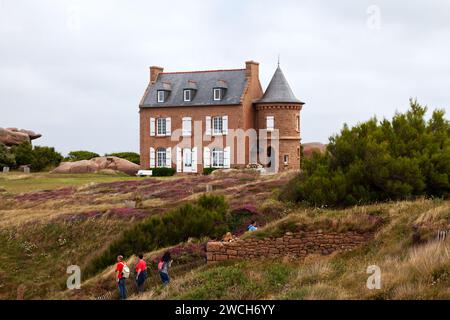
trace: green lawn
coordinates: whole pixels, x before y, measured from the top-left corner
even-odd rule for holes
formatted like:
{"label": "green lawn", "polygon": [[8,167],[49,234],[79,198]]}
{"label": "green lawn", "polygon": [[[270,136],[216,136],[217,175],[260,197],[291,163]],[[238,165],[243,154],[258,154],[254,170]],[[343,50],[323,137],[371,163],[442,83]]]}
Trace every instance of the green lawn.
{"label": "green lawn", "polygon": [[61,174],[39,173],[24,174],[20,172],[11,172],[9,173],[0,173],[0,189],[4,189],[10,193],[18,193],[42,190],[55,189],[70,186],[78,186],[87,184],[92,182],[97,183],[101,183],[119,181],[124,181],[146,179],[144,178],[130,176],[123,174],[107,174],[99,173],[77,174]]}

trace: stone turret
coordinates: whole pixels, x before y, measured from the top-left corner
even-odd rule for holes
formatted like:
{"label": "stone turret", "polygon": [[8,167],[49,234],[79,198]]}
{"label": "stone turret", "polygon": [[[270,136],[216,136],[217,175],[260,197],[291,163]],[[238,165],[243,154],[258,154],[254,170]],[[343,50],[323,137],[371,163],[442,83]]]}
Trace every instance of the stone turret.
{"label": "stone turret", "polygon": [[[276,70],[262,98],[255,103],[255,107],[257,112],[257,123],[258,129],[267,129],[268,133],[267,140],[265,144],[260,141],[260,146],[266,146],[267,155],[270,160],[267,167],[274,171],[296,170],[300,170],[300,112],[304,103],[296,98],[285,77],[279,65]],[[274,131],[278,130],[278,144],[275,140],[276,136]]]}

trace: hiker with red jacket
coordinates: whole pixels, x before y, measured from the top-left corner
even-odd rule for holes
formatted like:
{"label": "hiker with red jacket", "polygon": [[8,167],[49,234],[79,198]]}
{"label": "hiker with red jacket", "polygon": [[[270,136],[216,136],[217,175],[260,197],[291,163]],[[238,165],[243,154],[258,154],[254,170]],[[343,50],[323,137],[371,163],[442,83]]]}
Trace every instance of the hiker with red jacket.
{"label": "hiker with red jacket", "polygon": [[143,254],[141,253],[139,254],[138,255],[139,259],[137,264],[136,267],[136,281],[137,289],[138,293],[142,293],[144,290],[144,284],[147,277],[147,265],[145,261],[143,259]]}
{"label": "hiker with red jacket", "polygon": [[116,271],[115,269],[116,275],[116,279],[118,286],[120,300],[124,300],[128,297],[127,296],[125,281],[129,276],[130,271],[129,268],[123,260],[123,256],[119,255],[117,258]]}
{"label": "hiker with red jacket", "polygon": [[170,277],[169,276],[168,271],[171,266],[172,261],[171,259],[171,255],[169,251],[165,252],[160,261],[158,264],[158,270],[160,274],[161,280],[164,286],[168,285],[170,281]]}

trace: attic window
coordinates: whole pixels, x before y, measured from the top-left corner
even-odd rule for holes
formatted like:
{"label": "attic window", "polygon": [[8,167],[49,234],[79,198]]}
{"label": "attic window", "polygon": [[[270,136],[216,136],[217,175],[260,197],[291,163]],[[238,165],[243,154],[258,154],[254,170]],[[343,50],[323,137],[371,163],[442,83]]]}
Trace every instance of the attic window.
{"label": "attic window", "polygon": [[163,90],[158,90],[157,93],[157,101],[158,103],[162,103],[165,102],[165,91]]}
{"label": "attic window", "polygon": [[213,89],[214,97],[214,101],[218,101],[222,100],[222,91],[224,91],[220,88],[215,88]]}
{"label": "attic window", "polygon": [[187,102],[191,101],[192,99],[192,90],[190,89],[185,89],[184,92],[183,97],[184,95],[184,101]]}

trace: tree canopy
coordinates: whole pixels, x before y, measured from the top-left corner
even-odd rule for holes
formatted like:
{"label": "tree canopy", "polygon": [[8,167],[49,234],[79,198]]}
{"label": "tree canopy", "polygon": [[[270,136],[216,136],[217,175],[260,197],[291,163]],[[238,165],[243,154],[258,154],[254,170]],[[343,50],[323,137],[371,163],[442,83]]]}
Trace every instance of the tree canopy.
{"label": "tree canopy", "polygon": [[446,119],[444,110],[434,110],[430,119],[426,122],[425,115],[428,109],[414,100],[410,100],[410,109],[405,113],[396,113],[391,121],[386,119],[379,121],[374,118],[350,128],[345,124],[339,135],[331,136],[325,155],[315,153],[312,158],[303,160],[301,173],[289,182],[280,197],[285,200],[308,203],[314,205],[350,205],[380,201],[404,199],[423,195],[427,196],[448,197],[450,193],[450,122]]}

